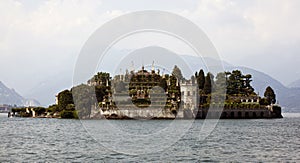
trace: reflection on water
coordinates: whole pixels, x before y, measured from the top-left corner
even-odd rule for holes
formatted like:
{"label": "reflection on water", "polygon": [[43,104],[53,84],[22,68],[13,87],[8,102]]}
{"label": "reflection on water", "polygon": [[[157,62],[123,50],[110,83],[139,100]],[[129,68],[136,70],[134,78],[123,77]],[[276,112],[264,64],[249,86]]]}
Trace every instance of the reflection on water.
{"label": "reflection on water", "polygon": [[[284,119],[267,119],[245,120],[220,120],[217,126],[205,141],[199,141],[198,137],[199,133],[198,127],[202,125],[204,120],[197,120],[182,138],[174,144],[163,151],[154,151],[151,153],[139,155],[132,155],[113,152],[108,146],[103,146],[103,141],[107,144],[117,144],[110,132],[102,133],[100,130],[98,134],[105,134],[103,140],[96,141],[87,133],[80,120],[47,119],[25,118],[7,118],[7,114],[0,114],[0,162],[14,162],[27,161],[31,162],[44,161],[50,162],[57,161],[83,161],[88,162],[103,161],[101,162],[132,161],[134,162],[141,161],[151,162],[156,161],[169,162],[180,161],[184,162],[207,161],[236,161],[240,162],[249,161],[300,161],[300,114],[284,114]],[[162,130],[162,127],[170,125],[170,121],[156,120],[142,122],[144,127],[139,127],[142,121],[126,120],[108,121],[126,132],[134,134],[142,133],[145,134],[151,134],[157,130]],[[95,124],[104,123],[104,121],[95,120],[86,122]],[[128,151],[130,147],[140,146],[138,141],[133,144],[128,144]],[[163,144],[167,137],[161,137],[157,142]],[[140,148],[141,152],[147,148],[147,144]],[[129,143],[132,137],[127,136]],[[112,128],[107,128],[108,131]]]}

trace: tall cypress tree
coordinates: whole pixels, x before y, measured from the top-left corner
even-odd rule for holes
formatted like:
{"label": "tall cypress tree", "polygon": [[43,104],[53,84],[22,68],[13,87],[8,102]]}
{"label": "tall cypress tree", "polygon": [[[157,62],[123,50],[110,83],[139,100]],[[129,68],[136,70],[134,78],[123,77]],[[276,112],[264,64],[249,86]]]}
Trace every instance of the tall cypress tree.
{"label": "tall cypress tree", "polygon": [[205,81],[203,90],[205,94],[210,94],[212,91],[212,87],[211,74],[209,73],[208,72],[206,78],[205,76]]}
{"label": "tall cypress tree", "polygon": [[197,79],[197,82],[200,90],[201,88],[201,91],[204,87],[205,82],[205,78],[204,71],[201,69],[199,72]]}

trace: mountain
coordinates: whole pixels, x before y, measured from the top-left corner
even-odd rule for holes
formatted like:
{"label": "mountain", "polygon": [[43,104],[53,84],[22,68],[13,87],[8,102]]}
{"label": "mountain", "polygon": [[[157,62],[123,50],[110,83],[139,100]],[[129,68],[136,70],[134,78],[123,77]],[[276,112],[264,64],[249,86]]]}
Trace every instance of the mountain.
{"label": "mountain", "polygon": [[0,81],[0,104],[16,105],[19,106],[38,106],[40,105],[38,101],[33,99],[26,99],[24,98],[20,95],[13,89],[10,89],[7,87]]}
{"label": "mountain", "polygon": [[55,75],[56,76],[51,76],[46,79],[43,81],[37,84],[34,88],[30,89],[30,91],[26,92],[25,96],[28,97],[36,99],[40,102],[42,106],[48,106],[54,103],[55,101],[55,95],[56,95],[61,91],[66,89],[70,89],[72,86],[72,71],[68,71],[66,72],[61,72]]}
{"label": "mountain", "polygon": [[288,87],[293,88],[300,88],[300,79],[297,80],[289,84]]}

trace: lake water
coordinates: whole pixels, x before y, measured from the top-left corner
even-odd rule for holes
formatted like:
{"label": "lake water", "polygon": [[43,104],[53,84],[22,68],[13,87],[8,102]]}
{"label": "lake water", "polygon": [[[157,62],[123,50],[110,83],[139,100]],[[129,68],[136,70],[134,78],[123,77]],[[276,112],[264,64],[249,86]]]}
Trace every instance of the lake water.
{"label": "lake water", "polygon": [[[151,120],[153,121],[129,120],[108,121],[100,120],[88,120],[84,121],[76,120],[54,119],[20,118],[9,118],[5,115],[0,116],[0,162],[22,162],[20,161],[33,162],[43,161],[50,162],[68,162],[72,161],[97,162],[126,162],[130,161],[137,162],[186,162],[223,161],[230,162],[261,161],[266,162],[281,161],[300,162],[300,114],[285,114],[283,119],[230,120],[220,120],[212,131],[206,138],[199,136],[205,120],[199,120],[193,121],[189,127],[181,128],[192,121]],[[157,134],[166,131],[171,134],[158,135]],[[166,129],[173,125],[178,126],[171,130]],[[206,123],[212,123],[215,121],[211,120]],[[149,138],[153,135],[153,139]]]}

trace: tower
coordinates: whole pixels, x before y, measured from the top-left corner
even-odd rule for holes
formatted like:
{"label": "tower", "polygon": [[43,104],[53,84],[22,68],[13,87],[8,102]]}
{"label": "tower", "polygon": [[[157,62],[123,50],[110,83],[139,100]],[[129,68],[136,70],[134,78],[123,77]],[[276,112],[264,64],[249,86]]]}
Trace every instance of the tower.
{"label": "tower", "polygon": [[181,95],[181,99],[183,102],[183,108],[186,109],[197,109],[198,107],[198,87],[196,83],[194,83],[190,80],[186,81],[182,81],[180,87]]}

